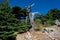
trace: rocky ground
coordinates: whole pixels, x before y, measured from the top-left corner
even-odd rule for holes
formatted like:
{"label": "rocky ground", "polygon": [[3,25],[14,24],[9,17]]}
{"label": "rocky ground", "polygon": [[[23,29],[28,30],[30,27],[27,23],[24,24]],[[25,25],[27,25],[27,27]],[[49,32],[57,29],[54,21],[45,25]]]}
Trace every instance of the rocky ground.
{"label": "rocky ground", "polygon": [[51,26],[48,28],[54,28],[56,30],[51,33],[50,34],[51,36],[58,40],[60,40],[60,26],[59,26],[53,25],[55,26]]}
{"label": "rocky ground", "polygon": [[[43,33],[39,31],[34,31],[36,32],[30,32],[31,36],[31,39],[29,40],[53,40],[45,33]],[[50,26],[50,28],[54,28],[59,32],[55,32],[58,34],[56,35],[54,35],[58,37],[54,37],[58,40],[60,40],[60,27],[57,27],[55,24],[54,26]],[[18,34],[16,38],[16,40],[25,40],[25,35],[28,33],[24,33],[22,34]]]}

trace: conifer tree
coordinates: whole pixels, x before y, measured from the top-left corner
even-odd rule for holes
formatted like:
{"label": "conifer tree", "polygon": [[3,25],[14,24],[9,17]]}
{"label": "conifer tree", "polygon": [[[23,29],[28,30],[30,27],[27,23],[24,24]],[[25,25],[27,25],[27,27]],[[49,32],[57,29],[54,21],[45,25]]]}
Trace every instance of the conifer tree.
{"label": "conifer tree", "polygon": [[18,25],[19,21],[19,20],[15,18],[15,15],[12,15],[10,6],[9,5],[8,0],[5,0],[4,3],[0,4],[0,39],[3,40],[11,40],[9,39],[14,40],[15,37],[14,32],[17,31],[19,24]]}

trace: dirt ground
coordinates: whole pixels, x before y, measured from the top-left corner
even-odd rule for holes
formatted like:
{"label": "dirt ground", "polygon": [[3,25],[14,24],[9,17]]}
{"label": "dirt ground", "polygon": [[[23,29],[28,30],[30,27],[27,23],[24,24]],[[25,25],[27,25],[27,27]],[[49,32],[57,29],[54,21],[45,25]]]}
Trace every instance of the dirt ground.
{"label": "dirt ground", "polygon": [[[32,37],[31,36],[31,40],[51,40],[46,34],[42,34],[44,33],[38,31],[38,32],[31,33]],[[22,33],[24,34],[18,34],[17,36],[17,40],[24,40],[24,38],[26,34],[27,33]]]}
{"label": "dirt ground", "polygon": [[[34,31],[36,32],[31,32],[31,39],[29,40],[51,40],[51,38],[47,35],[46,34],[39,31]],[[16,38],[16,40],[26,40],[24,39],[26,34],[27,33],[22,33],[24,34],[18,34]],[[55,24],[54,26],[50,26],[57,29],[58,30],[60,30],[60,27],[57,27]],[[60,40],[60,39],[59,38],[59,40]]]}

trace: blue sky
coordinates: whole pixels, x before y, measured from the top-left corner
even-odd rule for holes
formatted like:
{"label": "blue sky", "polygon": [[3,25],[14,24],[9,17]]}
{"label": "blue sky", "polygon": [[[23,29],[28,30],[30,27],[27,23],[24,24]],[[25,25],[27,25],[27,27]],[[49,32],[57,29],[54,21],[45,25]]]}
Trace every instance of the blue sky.
{"label": "blue sky", "polygon": [[15,6],[19,6],[23,8],[26,6],[33,4],[31,3],[35,3],[35,4],[32,8],[32,12],[40,12],[44,14],[46,14],[48,11],[49,10],[53,8],[57,8],[60,9],[60,0],[9,0],[9,2],[12,7]]}

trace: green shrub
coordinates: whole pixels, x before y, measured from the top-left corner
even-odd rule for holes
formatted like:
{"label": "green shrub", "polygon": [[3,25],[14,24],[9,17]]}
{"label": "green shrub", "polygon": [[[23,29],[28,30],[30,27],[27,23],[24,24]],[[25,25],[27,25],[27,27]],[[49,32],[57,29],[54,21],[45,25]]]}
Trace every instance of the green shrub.
{"label": "green shrub", "polygon": [[41,20],[40,19],[36,19],[35,22],[35,30],[42,30],[43,26],[41,23]]}
{"label": "green shrub", "polygon": [[0,26],[0,39],[3,40],[7,40],[11,38],[11,40],[17,37],[16,36],[15,34],[14,36],[14,30],[13,29],[6,26]]}
{"label": "green shrub", "polygon": [[21,25],[18,31],[19,33],[23,33],[29,30],[31,26],[32,25],[23,25],[22,27]]}

